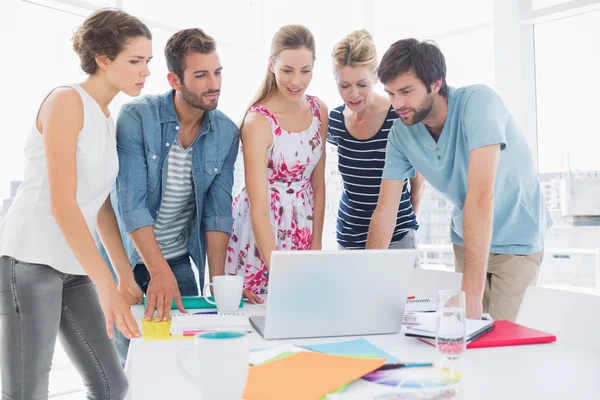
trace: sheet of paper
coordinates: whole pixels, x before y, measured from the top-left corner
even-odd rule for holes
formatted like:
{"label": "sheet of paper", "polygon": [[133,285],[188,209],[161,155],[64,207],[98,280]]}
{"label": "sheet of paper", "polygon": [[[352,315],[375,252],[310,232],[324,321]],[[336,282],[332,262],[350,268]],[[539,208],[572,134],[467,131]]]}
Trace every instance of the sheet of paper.
{"label": "sheet of paper", "polygon": [[309,350],[305,348],[294,345],[286,345],[273,348],[257,350],[250,352],[249,363],[251,365],[259,365],[280,355],[289,352],[293,353],[304,352],[308,352]]}
{"label": "sheet of paper", "polygon": [[403,325],[417,325],[422,324],[429,323],[433,321],[435,324],[436,313],[432,312],[405,312],[403,319]]}
{"label": "sheet of paper", "polygon": [[[265,363],[276,361],[283,358],[296,354],[296,353],[289,352],[285,352],[280,354],[272,359],[265,361]],[[333,393],[338,393],[342,391],[346,388],[347,385],[343,385],[343,386],[339,388],[332,392]],[[359,358],[374,358],[376,357],[360,356],[356,356]],[[322,397],[322,398],[318,400],[326,400],[326,397]]]}
{"label": "sheet of paper", "polygon": [[400,360],[369,342],[368,340],[362,338],[360,339],[347,341],[313,345],[301,346],[307,349],[320,353],[338,355],[343,355],[368,354],[377,356],[379,358],[385,358],[387,363],[395,363],[400,361]]}
{"label": "sheet of paper", "polygon": [[249,400],[283,399],[292,400],[317,399],[375,370],[384,364],[385,360],[381,359],[365,359],[307,352],[301,352],[278,360],[250,368],[244,398]]}

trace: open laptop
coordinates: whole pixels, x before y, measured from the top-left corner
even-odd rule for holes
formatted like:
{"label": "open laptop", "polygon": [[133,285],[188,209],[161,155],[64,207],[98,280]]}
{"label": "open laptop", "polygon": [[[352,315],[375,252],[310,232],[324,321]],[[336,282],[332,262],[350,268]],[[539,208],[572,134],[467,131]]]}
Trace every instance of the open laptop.
{"label": "open laptop", "polygon": [[271,265],[269,277],[269,292],[265,317],[250,317],[251,324],[264,339],[280,339],[398,333],[401,328],[405,305],[414,268],[416,250],[385,250],[298,251],[274,251],[271,256]]}

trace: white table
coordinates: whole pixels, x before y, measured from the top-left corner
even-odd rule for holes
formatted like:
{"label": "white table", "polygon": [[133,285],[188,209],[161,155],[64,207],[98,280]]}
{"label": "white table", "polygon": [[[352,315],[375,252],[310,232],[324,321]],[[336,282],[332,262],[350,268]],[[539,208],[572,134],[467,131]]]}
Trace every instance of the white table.
{"label": "white table", "polygon": [[[467,350],[462,371],[463,377],[461,384],[467,399],[488,400],[503,399],[600,399],[600,352],[580,348],[559,341],[548,344]],[[196,390],[193,383],[178,373],[177,354],[193,346],[192,340],[148,341],[133,339],[131,343],[125,371],[130,383],[128,400],[197,398]],[[433,347],[401,334],[390,335],[377,335],[365,337],[371,342],[400,359],[423,362],[438,360],[437,350]],[[331,342],[356,338],[323,338],[296,340],[263,340],[257,332],[252,332],[250,336],[251,348],[274,347],[289,343],[308,344]],[[245,304],[244,313],[249,316],[265,314],[265,308]],[[144,312],[142,306],[133,306],[133,312],[139,324]]]}

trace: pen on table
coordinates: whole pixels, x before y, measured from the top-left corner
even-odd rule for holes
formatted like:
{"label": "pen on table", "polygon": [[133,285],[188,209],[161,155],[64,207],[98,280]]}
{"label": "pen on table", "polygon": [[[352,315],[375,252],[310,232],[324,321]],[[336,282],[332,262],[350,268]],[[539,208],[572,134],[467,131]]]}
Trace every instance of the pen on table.
{"label": "pen on table", "polygon": [[388,370],[393,369],[406,368],[427,367],[432,367],[434,363],[395,363],[391,364],[386,364],[378,368],[377,371]]}
{"label": "pen on table", "polygon": [[199,333],[208,332],[211,330],[187,330],[189,331],[184,331],[183,334],[184,337],[193,336],[194,336]]}
{"label": "pen on table", "polygon": [[218,315],[218,312],[196,312],[194,313],[192,314],[194,315]]}

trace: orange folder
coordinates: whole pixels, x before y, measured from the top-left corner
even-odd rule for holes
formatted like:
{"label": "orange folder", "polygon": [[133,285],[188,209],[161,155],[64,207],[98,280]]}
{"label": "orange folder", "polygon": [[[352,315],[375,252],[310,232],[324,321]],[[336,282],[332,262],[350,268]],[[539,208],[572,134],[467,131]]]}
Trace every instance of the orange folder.
{"label": "orange folder", "polygon": [[365,359],[308,352],[301,352],[279,360],[256,366],[250,368],[244,395],[245,400],[308,400],[312,399],[316,400],[337,389],[371,372],[384,365],[386,359]]}

